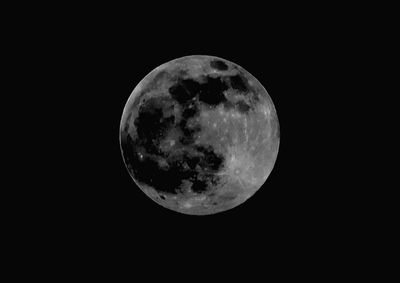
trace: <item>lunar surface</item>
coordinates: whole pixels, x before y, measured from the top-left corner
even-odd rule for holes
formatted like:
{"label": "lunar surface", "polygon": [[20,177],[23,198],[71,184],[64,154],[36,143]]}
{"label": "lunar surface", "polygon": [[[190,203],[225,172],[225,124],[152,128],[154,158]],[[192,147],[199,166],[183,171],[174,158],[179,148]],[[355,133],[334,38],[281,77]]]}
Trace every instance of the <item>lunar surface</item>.
{"label": "lunar surface", "polygon": [[[124,107],[120,128],[120,145],[124,161],[130,175],[139,188],[157,203],[169,209],[190,215],[209,215],[230,209],[244,202],[256,192],[266,181],[276,161],[279,145],[279,126],[276,111],[270,96],[258,80],[239,65],[218,57],[198,55],[179,58],[162,65],[153,70],[137,85]],[[266,183],[262,188],[269,189]]]}

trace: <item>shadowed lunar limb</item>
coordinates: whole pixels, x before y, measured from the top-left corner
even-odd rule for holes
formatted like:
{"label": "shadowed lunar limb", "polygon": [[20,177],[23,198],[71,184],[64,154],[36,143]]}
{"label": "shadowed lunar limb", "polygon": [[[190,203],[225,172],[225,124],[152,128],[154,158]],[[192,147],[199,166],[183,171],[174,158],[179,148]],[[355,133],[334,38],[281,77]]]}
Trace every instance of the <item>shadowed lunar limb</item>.
{"label": "shadowed lunar limb", "polygon": [[121,151],[129,173],[137,185],[152,199],[164,207],[186,214],[199,215],[214,214],[237,206],[253,195],[267,179],[275,163],[279,146],[279,125],[275,108],[270,97],[258,80],[240,66],[218,57],[200,55],[183,57],[164,64],[154,70],[142,80],[134,90],[127,102],[122,115],[120,132]]}

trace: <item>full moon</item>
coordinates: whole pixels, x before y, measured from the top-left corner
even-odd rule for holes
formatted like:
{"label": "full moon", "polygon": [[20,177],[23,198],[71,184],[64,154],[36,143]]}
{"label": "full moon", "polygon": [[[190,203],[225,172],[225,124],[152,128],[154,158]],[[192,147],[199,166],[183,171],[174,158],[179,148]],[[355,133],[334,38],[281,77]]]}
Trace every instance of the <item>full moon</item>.
{"label": "full moon", "polygon": [[215,56],[195,55],[175,59],[156,68],[140,81],[129,97],[123,110],[120,128],[120,146],[124,162],[129,173],[135,184],[150,198],[164,207],[181,213],[193,215],[210,215],[231,209],[243,203],[262,187],[267,191],[267,179],[273,169],[279,149],[279,125],[276,110],[270,96],[260,82],[242,67],[230,61]]}

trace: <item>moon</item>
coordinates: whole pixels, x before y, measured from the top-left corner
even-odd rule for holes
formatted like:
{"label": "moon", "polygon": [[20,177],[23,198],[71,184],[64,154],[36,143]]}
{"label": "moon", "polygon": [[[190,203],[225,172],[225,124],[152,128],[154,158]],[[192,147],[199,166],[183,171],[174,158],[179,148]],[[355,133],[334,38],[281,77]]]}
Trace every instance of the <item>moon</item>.
{"label": "moon", "polygon": [[267,180],[275,164],[279,147],[279,124],[276,109],[270,96],[260,82],[241,66],[219,57],[204,55],[193,55],[175,59],[157,67],[138,83],[129,97],[123,110],[120,126],[120,146],[123,159],[130,176],[135,184],[151,199],[168,209],[190,215],[210,215],[231,209],[243,203],[257,192]]}

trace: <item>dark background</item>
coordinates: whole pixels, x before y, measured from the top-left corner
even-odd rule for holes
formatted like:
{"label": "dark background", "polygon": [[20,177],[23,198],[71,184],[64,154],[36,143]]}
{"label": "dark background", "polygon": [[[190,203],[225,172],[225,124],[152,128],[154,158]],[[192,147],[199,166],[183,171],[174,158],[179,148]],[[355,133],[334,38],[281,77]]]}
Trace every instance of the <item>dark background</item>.
{"label": "dark background", "polygon": [[[32,263],[34,271],[48,274],[53,270],[60,276],[84,271],[102,276],[114,266],[117,272],[110,272],[114,282],[119,271],[132,270],[129,276],[136,279],[144,266],[152,268],[146,279],[158,274],[168,280],[180,277],[182,271],[189,271],[190,279],[200,277],[204,280],[214,280],[214,270],[236,276],[242,270],[246,281],[259,270],[264,277],[277,267],[280,276],[304,274],[311,275],[322,269],[329,276],[341,270],[352,270],[359,257],[369,254],[370,244],[365,236],[371,234],[370,220],[381,221],[375,214],[377,201],[364,201],[363,196],[373,196],[383,186],[374,186],[375,192],[369,194],[366,188],[371,177],[359,164],[373,168],[380,167],[369,160],[369,156],[378,154],[367,150],[363,139],[357,140],[355,136],[380,137],[380,126],[371,127],[371,108],[363,107],[360,101],[378,102],[381,91],[366,99],[366,91],[360,91],[361,86],[369,88],[370,82],[359,69],[372,73],[371,59],[378,51],[365,48],[382,42],[371,37],[371,33],[380,34],[387,29],[378,27],[377,10],[374,3],[353,6],[349,4],[283,3],[283,8],[239,2],[221,3],[191,2],[174,5],[170,3],[141,2],[124,5],[108,2],[91,4],[53,3],[19,3],[4,12],[4,35],[3,46],[8,48],[3,57],[13,62],[6,72],[17,79],[11,82],[12,92],[4,91],[4,98],[15,98],[16,105],[3,104],[4,112],[13,111],[4,119],[19,135],[5,134],[3,138],[19,146],[16,151],[4,147],[5,154],[14,153],[12,163],[3,162],[7,168],[15,167],[17,173],[8,184],[4,180],[3,191],[15,193],[15,199],[3,198],[4,204],[12,204],[5,211],[5,218],[13,224],[3,229],[18,243],[4,242],[13,252],[13,256],[40,265],[40,270]],[[119,126],[124,105],[137,83],[154,68],[175,58],[197,54],[219,56],[240,65],[256,77],[268,91],[278,112],[281,138],[277,162],[265,185],[253,197],[234,209],[214,215],[199,217],[180,214],[157,205],[136,187],[124,166],[119,145]],[[18,267],[18,273],[31,274]],[[355,231],[364,224],[368,228]]]}
{"label": "dark background", "polygon": [[[346,46],[337,37],[346,37],[334,19],[325,13],[313,14],[309,17],[293,8],[290,12],[284,8],[276,17],[273,12],[255,8],[226,14],[224,10],[206,10],[193,14],[186,12],[160,15],[137,9],[125,16],[104,7],[100,12],[89,10],[74,10],[73,17],[53,13],[48,20],[31,29],[42,33],[33,33],[32,42],[41,42],[32,50],[37,62],[46,67],[46,80],[52,93],[48,98],[52,115],[46,117],[46,124],[51,135],[47,143],[53,159],[46,174],[48,186],[42,194],[43,212],[67,237],[94,247],[104,242],[118,249],[140,249],[144,246],[164,249],[169,245],[183,247],[197,243],[200,251],[211,250],[219,254],[233,248],[266,252],[270,245],[283,242],[288,246],[295,246],[303,241],[319,241],[325,237],[336,233],[334,227],[342,223],[348,204],[345,182],[338,184],[335,173],[337,160],[343,154],[336,147],[345,141],[336,134],[341,132],[341,122],[337,109],[345,98],[341,96],[336,83],[349,79],[342,73],[342,54]],[[196,54],[218,56],[240,65],[256,77],[269,93],[277,110],[280,127],[280,146],[275,166],[264,186],[252,197],[236,208],[219,214],[201,217],[184,215],[159,206],[138,189],[125,168],[119,146],[119,130],[122,111],[129,96],[141,79],[157,66],[179,57]]]}

